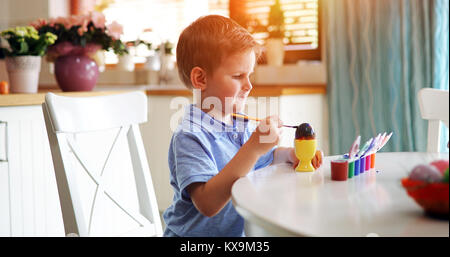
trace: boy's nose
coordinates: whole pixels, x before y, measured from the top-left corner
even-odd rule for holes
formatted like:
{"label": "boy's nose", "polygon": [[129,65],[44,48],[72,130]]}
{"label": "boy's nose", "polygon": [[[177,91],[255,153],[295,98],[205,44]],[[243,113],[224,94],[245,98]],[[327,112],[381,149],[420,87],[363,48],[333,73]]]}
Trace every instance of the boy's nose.
{"label": "boy's nose", "polygon": [[250,91],[253,87],[249,79],[247,79],[242,88],[242,90],[246,91]]}

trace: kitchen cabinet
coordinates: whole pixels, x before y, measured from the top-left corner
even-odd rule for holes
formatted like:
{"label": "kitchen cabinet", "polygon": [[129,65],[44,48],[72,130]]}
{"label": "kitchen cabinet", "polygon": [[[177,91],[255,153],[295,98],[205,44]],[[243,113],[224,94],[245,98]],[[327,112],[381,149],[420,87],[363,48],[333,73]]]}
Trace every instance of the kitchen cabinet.
{"label": "kitchen cabinet", "polygon": [[0,236],[10,236],[10,228],[9,224],[10,218],[9,193],[9,172],[7,154],[7,140],[6,142],[7,137],[6,132],[7,134],[7,124],[8,124],[6,120],[0,120]]}
{"label": "kitchen cabinet", "polygon": [[62,219],[52,161],[42,113],[40,104],[29,106],[18,106],[0,107],[0,134],[0,157],[0,236],[59,236],[64,235]]}

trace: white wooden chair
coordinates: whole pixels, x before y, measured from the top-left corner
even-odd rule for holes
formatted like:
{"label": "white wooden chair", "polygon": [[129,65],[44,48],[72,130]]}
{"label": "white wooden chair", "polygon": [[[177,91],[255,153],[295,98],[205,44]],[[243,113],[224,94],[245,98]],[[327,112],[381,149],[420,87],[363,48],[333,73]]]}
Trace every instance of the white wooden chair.
{"label": "white wooden chair", "polygon": [[150,172],[139,128],[139,124],[147,121],[147,98],[143,92],[132,92],[128,93],[103,96],[81,97],[67,97],[48,93],[42,106],[53,160],[66,235],[93,236],[162,236],[162,228]]}
{"label": "white wooden chair", "polygon": [[418,98],[419,106],[422,118],[428,120],[427,150],[427,152],[439,152],[440,124],[440,120],[449,128],[449,91],[429,88],[421,88],[418,93]]}

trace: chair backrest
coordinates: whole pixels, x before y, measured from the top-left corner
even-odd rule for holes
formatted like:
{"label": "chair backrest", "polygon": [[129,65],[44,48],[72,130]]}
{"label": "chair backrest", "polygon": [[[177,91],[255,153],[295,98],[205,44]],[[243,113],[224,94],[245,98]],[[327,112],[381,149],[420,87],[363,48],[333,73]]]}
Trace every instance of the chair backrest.
{"label": "chair backrest", "polygon": [[162,236],[162,228],[150,172],[139,128],[139,124],[147,121],[147,96],[142,92],[132,92],[122,94],[86,97],[75,97],[59,96],[48,92],[42,106],[52,155],[66,234],[75,234],[81,236]]}
{"label": "chair backrest", "polygon": [[440,120],[449,128],[449,91],[429,88],[424,88],[419,90],[418,94],[418,98],[419,106],[422,118],[428,120],[427,150],[427,152],[439,152],[440,124]]}

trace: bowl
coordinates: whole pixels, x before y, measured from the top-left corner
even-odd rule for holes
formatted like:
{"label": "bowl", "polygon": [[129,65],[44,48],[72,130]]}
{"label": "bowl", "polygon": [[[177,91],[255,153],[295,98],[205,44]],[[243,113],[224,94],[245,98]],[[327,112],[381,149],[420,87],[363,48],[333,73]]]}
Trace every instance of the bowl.
{"label": "bowl", "polygon": [[412,180],[408,178],[403,178],[401,182],[403,186],[406,190],[409,196],[414,199],[416,203],[417,203],[423,208],[426,213],[439,216],[446,216],[448,219],[449,209],[449,184],[441,182],[433,183],[417,180]]}

